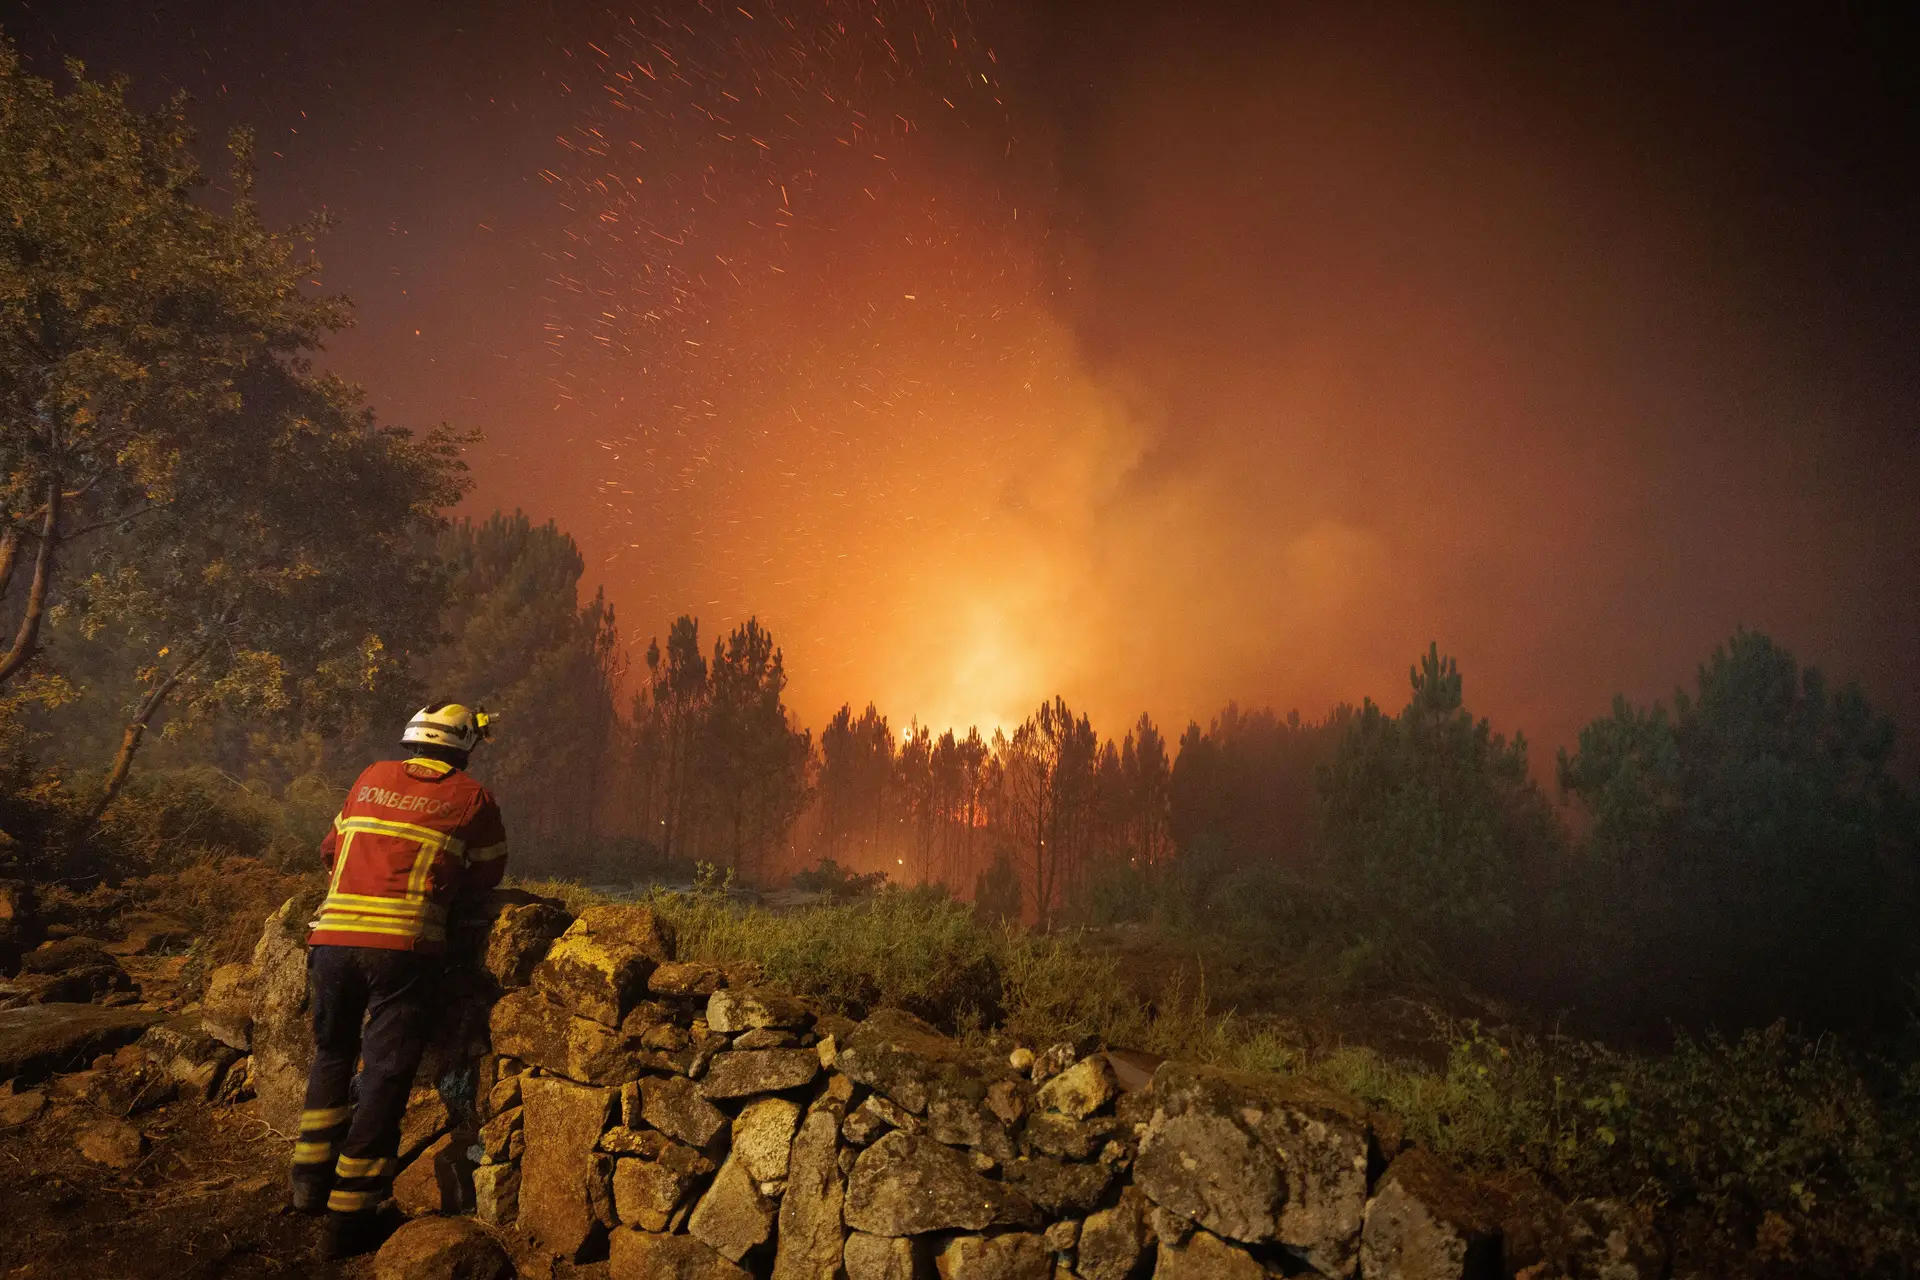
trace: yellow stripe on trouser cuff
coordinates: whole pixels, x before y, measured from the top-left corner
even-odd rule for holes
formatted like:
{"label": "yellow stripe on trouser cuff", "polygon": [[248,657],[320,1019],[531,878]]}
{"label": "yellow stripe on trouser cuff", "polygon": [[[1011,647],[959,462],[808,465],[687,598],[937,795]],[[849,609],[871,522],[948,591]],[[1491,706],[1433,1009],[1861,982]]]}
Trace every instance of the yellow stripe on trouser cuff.
{"label": "yellow stripe on trouser cuff", "polygon": [[325,1128],[348,1121],[351,1113],[351,1107],[343,1106],[320,1109],[307,1109],[302,1111],[299,1127],[302,1132],[310,1130]]}
{"label": "yellow stripe on trouser cuff", "polygon": [[336,1175],[342,1179],[374,1177],[382,1176],[393,1172],[397,1162],[395,1158],[381,1157],[355,1158],[343,1155],[338,1158],[336,1166]]}
{"label": "yellow stripe on trouser cuff", "polygon": [[297,1165],[332,1165],[335,1145],[332,1141],[302,1141],[295,1144],[293,1155],[293,1163]]}
{"label": "yellow stripe on trouser cuff", "polygon": [[351,1213],[360,1212],[373,1208],[382,1196],[379,1191],[346,1191],[335,1189],[330,1192],[328,1200],[328,1208],[330,1212]]}

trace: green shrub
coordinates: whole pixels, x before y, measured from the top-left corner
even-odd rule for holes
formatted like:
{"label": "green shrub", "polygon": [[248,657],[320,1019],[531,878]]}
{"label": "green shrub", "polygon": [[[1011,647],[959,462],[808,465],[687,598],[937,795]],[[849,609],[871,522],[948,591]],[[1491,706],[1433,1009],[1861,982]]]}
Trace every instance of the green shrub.
{"label": "green shrub", "polygon": [[898,1005],[949,1028],[962,1029],[997,1022],[1003,1013],[999,950],[994,933],[977,921],[968,909],[936,891],[893,889],[868,900],[784,913],[737,905],[720,895],[655,893],[648,901],[678,930],[680,956],[690,959],[753,959],[761,964],[772,982],[818,998],[839,1009],[856,1012],[884,1005]]}
{"label": "green shrub", "polygon": [[[1108,1044],[1244,1070],[1307,1074],[1401,1118],[1410,1139],[1465,1167],[1490,1173],[1531,1169],[1567,1195],[1619,1197],[1706,1222],[1720,1241],[1751,1241],[1762,1217],[1787,1234],[1807,1275],[1849,1275],[1920,1257],[1920,1187],[1908,1165],[1920,1131],[1920,1066],[1902,1069],[1773,1027],[1732,1040],[1679,1038],[1667,1055],[1628,1054],[1572,1038],[1492,1032],[1435,1018],[1435,1034],[1449,1045],[1444,1067],[1397,1061],[1357,1046],[1310,1053],[1275,1018],[1214,1012],[1203,979],[1175,970],[1150,1001],[1132,996],[1114,957],[1071,930],[1045,936],[981,922],[970,910],[936,893],[888,890],[869,900],[780,913],[738,904],[719,893],[656,894],[648,901],[677,927],[687,959],[757,959],[771,980],[852,1013],[897,1004],[962,1033],[996,1028],[1033,1047],[1090,1033]],[[1347,948],[1378,947],[1370,966],[1401,944],[1364,935]],[[570,885],[531,886],[585,905]]]}
{"label": "green shrub", "polygon": [[1143,923],[1155,917],[1156,902],[1163,899],[1146,870],[1128,859],[1110,858],[1099,862],[1081,885],[1070,908],[1072,918],[1087,925],[1102,926],[1126,923]]}
{"label": "green shrub", "polygon": [[1002,929],[997,935],[1004,991],[1005,1029],[1021,1042],[1035,1046],[1092,1033],[1112,1043],[1123,1043],[1145,1026],[1145,1015],[1122,982],[1115,959],[1083,945],[1070,934],[1034,935],[1015,929]]}
{"label": "green shrub", "polygon": [[1920,1071],[1847,1054],[1833,1040],[1797,1037],[1778,1025],[1733,1039],[1680,1037],[1668,1055],[1634,1055],[1560,1037],[1492,1036],[1471,1023],[1456,1033],[1444,1072],[1391,1063],[1365,1050],[1340,1050],[1306,1066],[1309,1074],[1401,1116],[1409,1138],[1465,1166],[1490,1171],[1530,1167],[1570,1193],[1650,1201],[1670,1214],[1698,1214],[1722,1235],[1738,1238],[1766,1214],[1789,1228],[1799,1259],[1826,1274],[1858,1274],[1894,1260],[1920,1258],[1920,1186],[1909,1165],[1920,1128]]}
{"label": "green shrub", "polygon": [[281,802],[275,807],[269,853],[281,866],[294,870],[320,866],[319,846],[345,800],[345,789],[319,773],[306,773],[295,777],[288,783]]}
{"label": "green shrub", "polygon": [[316,774],[294,778],[283,799],[258,791],[207,765],[175,770],[153,770],[139,774],[106,812],[88,842],[100,864],[121,874],[170,871],[228,858],[259,858],[291,872],[320,866],[319,845],[345,793]]}
{"label": "green shrub", "polygon": [[823,856],[815,867],[797,872],[791,878],[791,888],[804,892],[821,893],[831,897],[845,899],[869,897],[880,891],[887,883],[887,874],[883,871],[855,875],[850,869],[843,868],[832,858]]}
{"label": "green shrub", "polygon": [[1017,923],[1021,918],[1023,906],[1022,873],[1005,849],[997,853],[990,866],[975,877],[974,912],[984,921]]}

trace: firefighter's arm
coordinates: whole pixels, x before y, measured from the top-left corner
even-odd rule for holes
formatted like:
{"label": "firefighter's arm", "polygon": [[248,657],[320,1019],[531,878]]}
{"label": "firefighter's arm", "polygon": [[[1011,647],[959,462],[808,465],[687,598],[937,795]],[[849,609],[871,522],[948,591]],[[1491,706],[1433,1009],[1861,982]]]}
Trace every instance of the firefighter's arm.
{"label": "firefighter's arm", "polygon": [[333,871],[340,844],[339,818],[337,817],[324,836],[321,845],[321,851],[325,868],[330,876]]}
{"label": "firefighter's arm", "polygon": [[497,886],[503,878],[506,864],[506,835],[503,819],[498,806],[489,792],[481,791],[473,814],[462,827],[467,863],[460,890],[463,894],[480,893]]}

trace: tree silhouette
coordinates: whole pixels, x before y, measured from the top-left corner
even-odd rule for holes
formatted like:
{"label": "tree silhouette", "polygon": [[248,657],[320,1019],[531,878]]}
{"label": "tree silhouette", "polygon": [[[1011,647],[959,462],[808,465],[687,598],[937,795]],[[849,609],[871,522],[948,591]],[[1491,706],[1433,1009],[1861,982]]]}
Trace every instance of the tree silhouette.
{"label": "tree silhouette", "polygon": [[782,698],[786,682],[781,652],[757,619],[751,619],[714,646],[704,730],[700,738],[699,779],[729,865],[748,877],[763,868],[767,856],[784,842],[805,801],[806,764],[812,749],[809,735],[790,726]]}
{"label": "tree silhouette", "polygon": [[1894,726],[1872,710],[1857,685],[1830,689],[1823,675],[1759,632],[1741,630],[1698,668],[1695,693],[1675,692],[1671,714],[1659,704],[1644,710],[1618,696],[1611,713],[1581,730],[1576,753],[1559,755],[1559,784],[1592,820],[1569,900],[1587,941],[1589,972],[1612,980],[1631,975],[1634,1002],[1656,1013],[1750,1024],[1783,1014],[1818,1025],[1889,1026],[1899,1021],[1905,983],[1920,965],[1911,925],[1920,852],[1912,806],[1890,772]]}

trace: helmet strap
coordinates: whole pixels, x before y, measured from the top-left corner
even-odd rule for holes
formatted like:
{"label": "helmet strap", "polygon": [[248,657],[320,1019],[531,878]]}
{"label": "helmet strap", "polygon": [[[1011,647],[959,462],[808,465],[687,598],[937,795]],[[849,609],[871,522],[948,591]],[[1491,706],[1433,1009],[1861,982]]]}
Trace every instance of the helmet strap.
{"label": "helmet strap", "polygon": [[470,757],[469,752],[450,746],[432,743],[403,743],[403,748],[413,756],[431,759],[463,769],[467,766]]}

